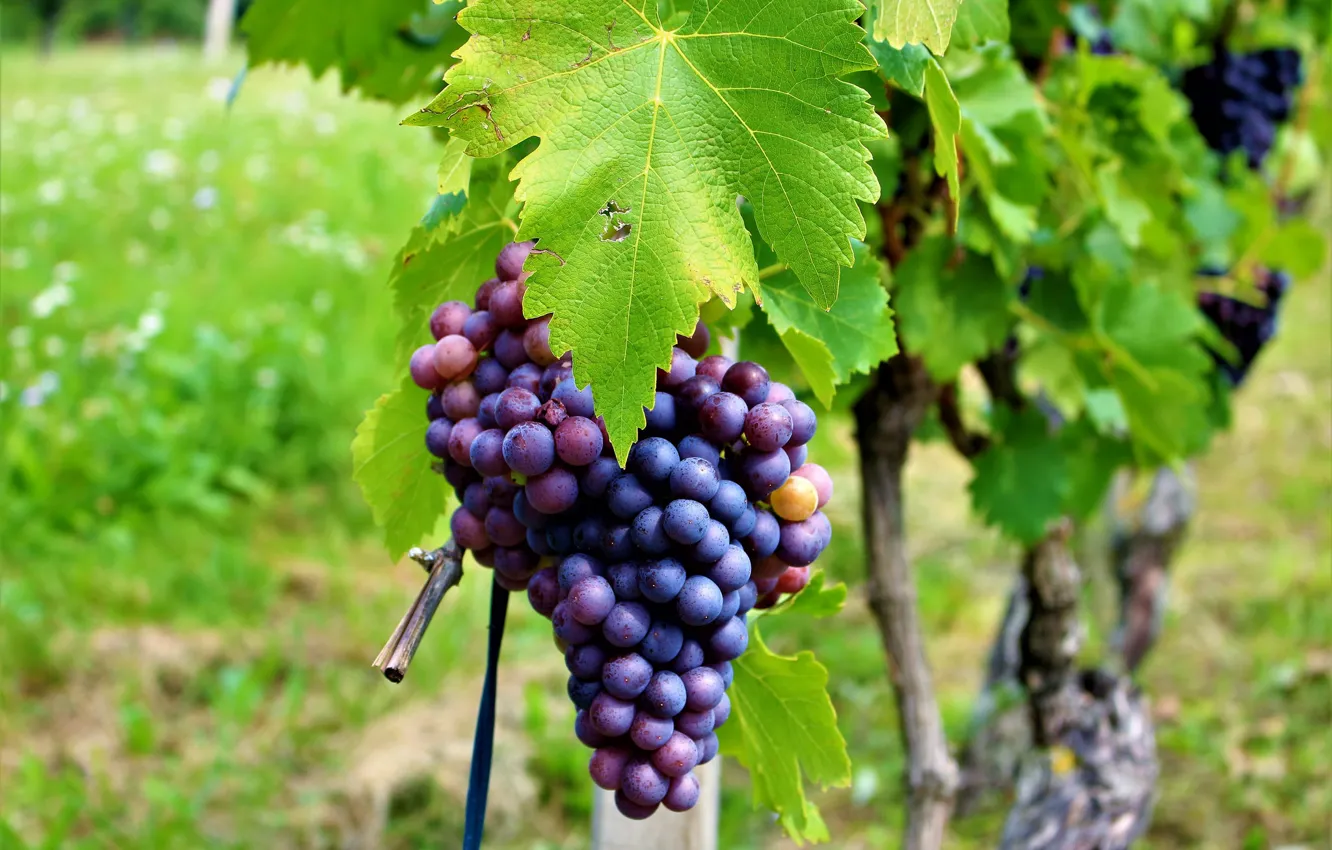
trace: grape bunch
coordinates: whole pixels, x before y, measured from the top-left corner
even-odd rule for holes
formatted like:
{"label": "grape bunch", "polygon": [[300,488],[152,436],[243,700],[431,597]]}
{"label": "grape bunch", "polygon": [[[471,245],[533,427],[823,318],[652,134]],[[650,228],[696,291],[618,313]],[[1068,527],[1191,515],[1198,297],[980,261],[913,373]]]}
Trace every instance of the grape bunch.
{"label": "grape bunch", "polygon": [[603,422],[595,413],[591,388],[576,388],[570,355],[555,357],[549,344],[549,316],[528,320],[521,313],[531,242],[506,245],[496,260],[496,276],[479,286],[473,308],[456,300],[438,306],[429,323],[435,342],[416,349],[409,365],[414,382],[428,391],[426,446],[461,500],[450,521],[454,541],[495,572],[495,581],[510,592],[526,588],[532,608],[549,619],[569,670],[568,695],[578,709],[573,731],[592,750],[589,771],[596,784],[615,792],[616,805],[627,817],[646,818],[659,808],[686,811],[696,803],[700,789],[692,769],[718,755],[717,729],[730,717],[731,662],[748,648],[747,613],[805,588],[811,566],[831,540],[831,525],[821,510],[832,496],[832,480],[823,468],[807,461],[807,444],[817,428],[815,412],[756,363],[706,355],[710,334],[701,321],[691,336],[679,338],[668,368],[658,370],[657,391],[643,431],[622,469],[613,455]]}
{"label": "grape bunch", "polygon": [[[1215,351],[1211,352],[1214,362],[1234,387],[1241,384],[1259,353],[1276,333],[1278,310],[1290,283],[1289,275],[1282,271],[1262,270],[1256,287],[1265,300],[1265,304],[1258,305],[1213,292],[1201,292],[1198,296],[1199,308],[1218,330],[1222,336],[1234,346],[1240,358],[1233,363]],[[1207,269],[1202,273],[1209,276],[1220,276],[1221,270]]]}
{"label": "grape bunch", "polygon": [[1273,48],[1249,53],[1233,53],[1219,49],[1211,63],[1189,69],[1183,76],[1182,91],[1190,102],[1194,121],[1200,133],[1211,148],[1225,155],[1241,148],[1245,151],[1250,168],[1258,169],[1274,143],[1276,126],[1288,118],[1292,110],[1293,92],[1301,81],[1301,55],[1293,49]]}

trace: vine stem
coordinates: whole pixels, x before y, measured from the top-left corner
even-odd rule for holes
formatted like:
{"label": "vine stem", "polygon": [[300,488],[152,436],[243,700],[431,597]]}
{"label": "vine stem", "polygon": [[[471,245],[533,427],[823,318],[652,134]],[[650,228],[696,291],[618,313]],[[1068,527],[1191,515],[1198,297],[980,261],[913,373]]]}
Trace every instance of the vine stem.
{"label": "vine stem", "polygon": [[426,631],[444,595],[461,581],[463,550],[451,540],[439,548],[428,552],[415,547],[408,553],[409,557],[428,571],[429,575],[422,589],[373,663],[390,682],[398,683],[402,681]]}
{"label": "vine stem", "polygon": [[901,729],[907,752],[908,811],[903,846],[907,850],[934,850],[942,846],[958,782],[958,770],[949,750],[932,682],[917,605],[916,592],[905,545],[903,470],[913,432],[934,400],[935,389],[920,360],[901,354],[880,365],[874,383],[854,405],[863,489],[862,503],[866,540],[869,602],[888,656]]}

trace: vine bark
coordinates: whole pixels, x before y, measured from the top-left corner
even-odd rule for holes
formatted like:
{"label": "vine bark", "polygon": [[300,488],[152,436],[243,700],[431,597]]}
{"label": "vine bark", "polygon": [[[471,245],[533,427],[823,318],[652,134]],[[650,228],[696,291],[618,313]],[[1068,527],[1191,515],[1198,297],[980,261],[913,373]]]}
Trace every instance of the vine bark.
{"label": "vine bark", "polygon": [[887,653],[907,758],[908,813],[903,846],[907,850],[931,850],[942,846],[958,782],[958,769],[949,751],[934,691],[916,601],[916,591],[905,545],[903,471],[913,432],[934,400],[935,388],[919,360],[902,353],[881,365],[872,385],[854,406],[863,486],[862,504],[866,543],[869,601]]}

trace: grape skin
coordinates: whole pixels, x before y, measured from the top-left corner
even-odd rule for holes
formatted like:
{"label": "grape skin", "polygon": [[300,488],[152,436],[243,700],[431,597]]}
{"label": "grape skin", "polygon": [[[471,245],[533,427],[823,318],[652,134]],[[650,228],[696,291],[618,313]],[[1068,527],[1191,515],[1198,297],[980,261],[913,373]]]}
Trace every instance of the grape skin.
{"label": "grape skin", "polygon": [[603,448],[603,440],[600,430],[592,420],[579,416],[573,416],[563,421],[556,430],[554,435],[556,451],[560,459],[572,466],[587,466],[599,457]]}
{"label": "grape skin", "polygon": [[477,350],[466,337],[459,335],[450,335],[442,338],[434,346],[433,355],[434,367],[442,380],[451,381],[464,378],[471,374],[477,362]]}
{"label": "grape skin", "polygon": [[538,423],[527,421],[520,422],[508,430],[504,437],[502,445],[503,459],[513,471],[526,476],[538,476],[550,469],[555,459],[555,440],[549,429]]}
{"label": "grape skin", "polygon": [[413,381],[421,388],[427,390],[434,390],[440,387],[444,382],[434,364],[434,345],[424,345],[414,351],[410,358],[409,369]]}

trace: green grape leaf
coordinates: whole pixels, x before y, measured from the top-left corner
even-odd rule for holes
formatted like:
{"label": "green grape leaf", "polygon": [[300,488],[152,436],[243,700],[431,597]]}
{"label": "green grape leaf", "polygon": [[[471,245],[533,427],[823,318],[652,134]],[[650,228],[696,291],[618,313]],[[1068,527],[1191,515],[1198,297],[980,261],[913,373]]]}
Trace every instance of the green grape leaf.
{"label": "green grape leaf", "polygon": [[823,569],[812,570],[807,587],[799,593],[789,597],[764,616],[781,615],[801,615],[819,618],[835,615],[841,611],[847,599],[847,588],[844,583],[826,584],[826,574]]}
{"label": "green grape leaf", "polygon": [[[821,309],[788,270],[765,279],[763,310],[824,405],[830,407],[836,384],[846,383],[853,373],[868,373],[879,363],[898,353],[887,292],[882,283],[887,271],[867,245],[856,243],[855,265],[843,275],[840,298],[830,311]],[[802,354],[803,340],[793,347],[792,336],[816,341],[828,358],[812,364]],[[822,386],[811,373],[811,365],[816,373],[830,377],[832,381]]]}
{"label": "green grape leaf", "polygon": [[742,195],[753,205],[759,231],[823,308],[834,304],[843,266],[853,262],[851,241],[867,231],[857,201],[876,201],[879,191],[864,143],[887,133],[863,91],[837,77],[875,67],[854,21],[862,11],[857,0],[793,0],[779,5],[752,0],[699,0],[678,30],[663,29],[655,2],[644,0],[475,0],[458,17],[473,34],[437,98],[405,123],[448,127],[476,156],[496,153],[535,135],[541,144],[513,170],[523,208],[520,238],[540,238],[540,250],[530,260],[526,309],[532,316],[552,312],[551,343],[555,351],[574,350],[578,383],[591,384],[617,455],[623,461],[654,393],[656,368],[667,365],[676,334],[693,329],[701,302],[715,294],[728,301],[743,287],[759,291],[758,268],[735,200]]}
{"label": "green grape leaf", "polygon": [[975,474],[968,487],[975,512],[1019,542],[1032,544],[1043,536],[1049,523],[1062,515],[1070,485],[1066,460],[1057,439],[1052,438],[1050,424],[1041,412],[1030,406],[1014,414],[1006,408],[996,409],[991,445],[973,460]]}
{"label": "green grape leaf", "polygon": [[437,192],[442,195],[454,193],[466,193],[469,186],[474,158],[465,153],[467,144],[463,139],[450,138],[446,144],[437,173]]}
{"label": "green grape leaf", "polygon": [[826,408],[830,407],[836,391],[837,379],[833,355],[824,341],[814,337],[799,328],[791,327],[778,335],[783,345],[817,397]]}
{"label": "green grape leaf", "polygon": [[333,68],[338,69],[344,90],[359,89],[367,95],[399,104],[418,95],[438,81],[440,71],[452,62],[452,54],[467,37],[454,20],[463,0],[453,0],[433,6],[420,0],[256,0],[247,10],[240,27],[246,36],[249,68],[265,64],[304,64],[316,78]]}
{"label": "green grape leaf", "polygon": [[[732,711],[730,721],[718,731],[722,752],[735,758],[750,771],[754,804],[774,810],[787,834],[799,844],[829,840],[829,833],[814,803],[805,796],[804,779],[823,787],[847,787],[851,779],[851,764],[827,689],[828,671],[809,650],[789,657],[773,653],[765,644],[758,627],[762,616],[750,624],[750,638],[748,651],[733,663],[735,677],[730,692]],[[813,604],[822,609],[832,607],[816,599]]]}
{"label": "green grape leaf", "polygon": [[1309,277],[1318,272],[1324,266],[1327,250],[1326,236],[1319,228],[1307,219],[1294,219],[1280,224],[1272,239],[1264,244],[1259,256],[1268,267],[1285,270],[1297,279]]}
{"label": "green grape leaf", "polygon": [[1128,445],[1123,439],[1109,438],[1099,433],[1088,420],[1079,420],[1064,427],[1060,432],[1059,441],[1066,464],[1068,483],[1064,512],[1077,522],[1090,516],[1105,503],[1105,497],[1115,473],[1133,460]]}
{"label": "green grape leaf", "polygon": [[934,130],[934,166],[936,173],[946,178],[950,196],[954,200],[953,211],[953,225],[957,219],[957,209],[960,205],[959,170],[957,136],[961,130],[961,116],[959,104],[942,69],[937,62],[932,60],[925,67],[925,88],[924,97]]}
{"label": "green grape leaf", "polygon": [[949,267],[954,245],[944,237],[932,237],[919,244],[897,269],[894,302],[898,322],[907,350],[922,356],[929,372],[939,380],[951,380],[963,366],[1003,343],[1013,322],[1008,309],[1010,292],[988,258],[970,252],[956,267]]}
{"label": "green grape leaf", "polygon": [[965,0],[959,7],[953,29],[953,46],[961,48],[971,47],[990,41],[1008,42],[1010,35],[1010,24],[1008,12],[1008,0]]}
{"label": "green grape leaf", "polygon": [[921,43],[936,55],[943,55],[947,49],[963,0],[872,0],[867,13],[872,21],[871,33],[876,40],[883,41],[896,48],[901,48],[908,43]]}
{"label": "green grape leaf", "polygon": [[1138,197],[1124,179],[1120,169],[1103,165],[1098,171],[1096,177],[1106,217],[1116,229],[1127,245],[1136,249],[1141,245],[1143,228],[1153,219],[1151,209]]}
{"label": "green grape leaf", "polygon": [[[398,356],[404,360],[416,346],[430,341],[428,330],[429,315],[439,303],[455,299],[470,303],[478,286],[493,275],[495,258],[501,248],[515,237],[517,211],[512,185],[503,179],[501,163],[489,160],[474,162],[469,188],[470,199],[443,222],[428,214],[427,220],[413,230],[407,242],[397,254],[389,279],[395,309],[403,323],[397,342]],[[436,200],[458,198],[457,193],[438,196]]]}
{"label": "green grape leaf", "polygon": [[382,396],[367,413],[358,427],[351,447],[353,458],[353,476],[372,512],[375,522],[383,528],[385,542],[391,557],[396,559],[421,541],[434,527],[440,516],[448,511],[451,501],[450,489],[443,477],[431,469],[433,459],[426,451],[424,440],[429,422],[425,415],[426,392],[405,378],[398,389]]}
{"label": "green grape leaf", "polygon": [[924,87],[926,66],[931,62],[931,54],[924,46],[917,44],[907,44],[900,48],[895,48],[883,41],[869,38],[866,43],[877,63],[880,74],[888,81],[905,91],[918,97],[922,96]]}

